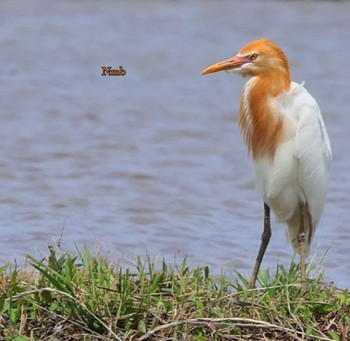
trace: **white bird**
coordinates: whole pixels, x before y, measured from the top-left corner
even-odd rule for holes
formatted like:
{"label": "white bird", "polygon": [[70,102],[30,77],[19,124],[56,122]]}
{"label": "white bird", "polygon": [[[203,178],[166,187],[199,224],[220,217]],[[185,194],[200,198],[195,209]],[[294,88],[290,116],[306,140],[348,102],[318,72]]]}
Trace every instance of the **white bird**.
{"label": "white bird", "polygon": [[330,142],[318,104],[302,85],[291,81],[287,58],[281,48],[266,38],[250,42],[240,50],[236,56],[208,67],[200,74],[207,74],[223,70],[251,77],[244,87],[240,104],[239,125],[256,170],[256,182],[264,201],[265,218],[261,244],[250,282],[250,288],[254,287],[263,257],[271,237],[270,216],[270,207],[279,221],[286,224],[290,241],[295,251],[300,254],[301,276],[302,289],[305,293],[306,283],[305,258],[309,255],[310,245],[321,216],[325,203],[328,181],[329,167],[332,156]]}

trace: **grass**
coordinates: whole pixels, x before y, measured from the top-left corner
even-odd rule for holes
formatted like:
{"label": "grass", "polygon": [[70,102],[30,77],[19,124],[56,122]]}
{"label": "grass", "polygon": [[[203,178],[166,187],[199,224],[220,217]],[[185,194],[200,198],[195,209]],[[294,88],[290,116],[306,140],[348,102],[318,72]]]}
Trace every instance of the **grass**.
{"label": "grass", "polygon": [[289,269],[279,265],[273,274],[264,269],[259,275],[259,288],[249,291],[247,278],[236,271],[235,279],[227,278],[224,274],[218,278],[211,276],[208,266],[189,268],[185,258],[179,266],[148,259],[138,259],[134,269],[122,268],[99,254],[92,254],[87,248],[77,249],[76,255],[50,245],[48,258],[41,260],[27,255],[28,266],[18,269],[14,263],[0,267],[0,339],[20,341],[35,340],[176,340],[337,340],[344,341],[350,339],[350,296],[348,290],[340,290],[330,284],[324,283],[322,275],[314,264],[308,266],[307,294],[302,297],[299,274],[299,266],[292,262]]}

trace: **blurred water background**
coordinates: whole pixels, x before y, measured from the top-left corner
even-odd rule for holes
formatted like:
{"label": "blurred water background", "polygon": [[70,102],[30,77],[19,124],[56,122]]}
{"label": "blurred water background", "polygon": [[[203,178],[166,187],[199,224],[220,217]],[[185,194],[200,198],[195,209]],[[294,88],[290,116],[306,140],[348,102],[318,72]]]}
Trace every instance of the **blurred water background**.
{"label": "blurred water background", "polygon": [[[0,135],[0,261],[23,259],[23,254],[46,255],[48,244],[59,240],[64,248],[74,250],[74,244],[91,246],[101,245],[102,251],[127,260],[146,255],[164,257],[169,261],[181,260],[186,254],[191,265],[209,264],[214,272],[234,267],[250,275],[259,245],[262,228],[263,203],[254,186],[254,172],[237,126],[239,100],[244,80],[224,73],[203,77],[198,74],[206,66],[233,55],[248,41],[266,36],[283,47],[289,58],[293,79],[298,82],[306,81],[307,90],[318,100],[331,138],[334,160],[332,165],[328,199],[322,219],[313,242],[312,253],[317,249],[320,258],[331,245],[323,265],[328,279],[343,287],[349,286],[350,274],[349,262],[350,116],[349,78],[350,80],[350,2],[228,1],[66,1],[16,1],[2,0],[0,6],[0,74],[1,114]],[[282,227],[274,223],[272,240],[262,266],[274,268],[277,263],[289,264],[293,254]],[[127,73],[124,77],[101,77],[101,66],[123,67]]]}

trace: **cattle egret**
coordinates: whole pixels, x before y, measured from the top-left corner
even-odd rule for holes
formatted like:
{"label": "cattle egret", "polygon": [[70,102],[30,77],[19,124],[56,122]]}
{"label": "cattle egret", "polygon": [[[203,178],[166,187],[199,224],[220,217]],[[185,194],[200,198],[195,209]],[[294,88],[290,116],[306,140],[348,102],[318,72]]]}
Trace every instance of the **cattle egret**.
{"label": "cattle egret", "polygon": [[236,56],[213,65],[203,70],[202,75],[221,71],[225,71],[251,77],[244,87],[240,103],[239,125],[249,153],[252,157],[256,173],[256,182],[264,201],[264,225],[260,247],[250,281],[250,288],[254,287],[263,257],[271,237],[270,216],[270,207],[279,221],[286,224],[289,238],[294,250],[300,254],[301,279],[302,291],[305,292],[306,284],[305,258],[309,255],[310,245],[323,210],[327,189],[329,166],[332,156],[329,138],[317,103],[302,85],[291,81],[287,58],[281,48],[267,39],[259,39],[249,43],[240,50]]}

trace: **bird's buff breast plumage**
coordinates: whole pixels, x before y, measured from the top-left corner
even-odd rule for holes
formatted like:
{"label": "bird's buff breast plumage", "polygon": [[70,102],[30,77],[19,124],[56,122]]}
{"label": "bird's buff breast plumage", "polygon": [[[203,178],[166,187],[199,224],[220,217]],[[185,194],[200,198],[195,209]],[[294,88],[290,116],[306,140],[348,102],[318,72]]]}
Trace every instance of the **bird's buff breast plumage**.
{"label": "bird's buff breast plumage", "polygon": [[275,105],[271,102],[270,97],[264,94],[264,89],[259,86],[256,76],[248,81],[243,90],[240,107],[239,125],[249,152],[255,160],[262,157],[265,157],[273,159],[279,144],[286,134],[290,133],[286,124],[286,118],[283,114],[279,105]]}

